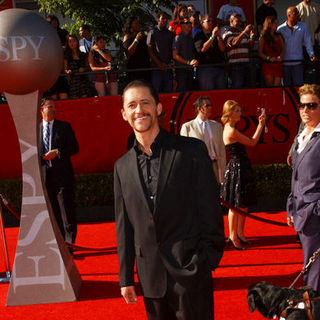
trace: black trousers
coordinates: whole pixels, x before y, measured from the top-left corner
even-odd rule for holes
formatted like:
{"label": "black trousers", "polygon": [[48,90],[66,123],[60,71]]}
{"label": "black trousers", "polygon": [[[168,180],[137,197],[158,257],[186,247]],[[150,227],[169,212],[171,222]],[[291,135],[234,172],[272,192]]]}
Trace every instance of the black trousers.
{"label": "black trousers", "polygon": [[77,230],[76,211],[75,213],[74,197],[73,186],[63,186],[59,187],[54,185],[50,183],[50,178],[46,182],[46,186],[50,202],[58,225],[61,233],[64,238],[66,242],[74,243],[75,241]]}
{"label": "black trousers", "polygon": [[163,298],[148,298],[144,297],[144,301],[148,320],[214,320],[214,315],[213,289],[212,282],[207,284],[207,286],[200,291],[192,291],[188,290],[177,283],[168,275],[167,292]]}

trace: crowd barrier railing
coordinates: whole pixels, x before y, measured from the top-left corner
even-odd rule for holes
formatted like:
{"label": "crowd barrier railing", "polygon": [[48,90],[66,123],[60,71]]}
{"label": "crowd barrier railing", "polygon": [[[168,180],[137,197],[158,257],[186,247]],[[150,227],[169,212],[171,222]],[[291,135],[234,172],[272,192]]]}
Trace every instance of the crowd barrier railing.
{"label": "crowd barrier railing", "polygon": [[[169,64],[165,69],[173,71],[178,69],[193,70],[193,77],[196,83],[199,68],[214,67],[219,67],[225,69],[226,78],[227,80],[228,72],[232,66],[249,65],[251,81],[244,89],[249,88],[266,88],[261,70],[264,63],[278,64],[293,63],[302,63],[306,65],[306,76],[305,83],[316,83],[320,82],[320,78],[316,75],[318,70],[320,74],[320,62],[315,60],[315,62],[303,60],[283,60],[279,62],[262,61],[260,57],[255,56],[250,58],[248,62],[240,63],[228,63],[202,64],[195,67],[188,65],[179,65]],[[158,67],[128,69],[124,64],[113,63],[112,66],[112,70],[108,71],[93,71],[79,72],[68,75],[62,72],[60,76],[68,77],[77,76],[87,76],[91,75],[92,80],[92,75],[99,74],[107,74],[111,72],[116,74],[119,85],[118,93],[121,94],[123,89],[127,83],[127,74],[135,72],[150,72],[160,70]],[[0,103],[7,103],[5,98],[0,92]],[[230,82],[226,81],[226,85],[225,89],[232,89]],[[191,91],[195,91],[199,90],[196,85]]]}
{"label": "crowd barrier railing", "polygon": [[[222,67],[227,69],[234,65],[245,65],[252,64],[261,65],[265,63],[279,64],[288,63],[294,63],[298,62],[303,63],[307,61],[303,60],[285,60],[272,62],[268,61],[263,61],[258,57],[251,57],[248,62],[236,63],[230,63],[226,62],[222,63],[206,64],[200,64],[196,67],[188,65],[176,65],[173,63],[168,64],[166,67],[167,70],[184,69],[186,70],[195,69],[206,67]],[[157,71],[161,70],[157,67],[139,68],[132,68],[128,69],[124,64],[117,64],[115,63],[111,65],[113,70],[107,71],[91,71],[74,73],[71,75],[81,75],[100,74],[104,74],[110,72],[110,71],[118,74],[135,72],[146,71]],[[67,76],[65,77],[71,76],[64,73],[62,73],[61,76]],[[318,62],[311,62],[310,60],[310,64],[315,64]]]}
{"label": "crowd barrier railing", "polygon": [[11,277],[11,274],[9,260],[7,245],[6,237],[5,233],[3,216],[2,211],[2,206],[0,202],[0,231],[2,239],[2,246],[4,259],[5,267],[5,277],[0,277],[0,282],[9,282]]}

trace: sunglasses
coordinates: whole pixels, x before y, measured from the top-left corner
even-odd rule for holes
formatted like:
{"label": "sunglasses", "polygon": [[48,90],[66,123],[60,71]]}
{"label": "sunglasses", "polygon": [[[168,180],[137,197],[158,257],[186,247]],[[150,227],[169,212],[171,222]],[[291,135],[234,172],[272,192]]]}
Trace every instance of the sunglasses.
{"label": "sunglasses", "polygon": [[202,106],[204,107],[212,107],[212,104],[206,104],[204,105]]}
{"label": "sunglasses", "polygon": [[212,20],[204,20],[204,22],[208,22],[209,23],[214,21]]}
{"label": "sunglasses", "polygon": [[305,108],[306,107],[308,107],[306,108],[310,110],[314,110],[318,107],[318,103],[314,102],[310,102],[312,103],[300,103],[299,105],[299,109],[301,110]]}
{"label": "sunglasses", "polygon": [[191,22],[189,21],[185,22],[180,22],[180,24],[191,24]]}

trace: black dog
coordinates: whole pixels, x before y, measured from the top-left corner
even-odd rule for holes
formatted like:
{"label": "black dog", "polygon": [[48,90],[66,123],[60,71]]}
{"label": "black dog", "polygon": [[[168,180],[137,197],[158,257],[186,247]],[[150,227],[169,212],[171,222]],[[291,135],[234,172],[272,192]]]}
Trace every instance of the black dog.
{"label": "black dog", "polygon": [[[303,296],[304,292],[308,292],[311,304],[311,313],[314,320],[320,320],[320,300],[313,300],[311,299],[320,296],[317,292],[309,288],[295,289],[284,288],[275,286],[266,282],[259,282],[249,287],[248,290],[247,300],[250,312],[252,312],[256,309],[265,317],[268,319],[272,319],[275,315],[280,319],[281,314],[289,305],[288,300],[303,300]],[[288,308],[286,316],[286,320],[306,320],[310,319],[307,314],[307,310],[304,303],[304,309],[298,309]],[[296,305],[299,303],[295,302],[292,304]]]}

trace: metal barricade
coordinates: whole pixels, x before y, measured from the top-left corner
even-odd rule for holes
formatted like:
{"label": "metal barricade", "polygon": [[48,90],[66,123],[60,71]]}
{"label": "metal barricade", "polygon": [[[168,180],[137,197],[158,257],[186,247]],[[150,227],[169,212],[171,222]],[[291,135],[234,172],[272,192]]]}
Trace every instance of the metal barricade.
{"label": "metal barricade", "polygon": [[[11,274],[9,260],[8,254],[7,245],[4,227],[4,222],[2,212],[2,206],[0,202],[0,233],[2,238],[3,256],[4,254],[5,267],[6,271],[2,274],[5,274],[5,276],[0,278],[0,282],[9,282],[11,277]],[[0,272],[0,276],[2,275]],[[1,243],[0,245],[1,247]]]}

